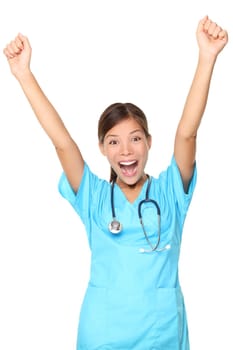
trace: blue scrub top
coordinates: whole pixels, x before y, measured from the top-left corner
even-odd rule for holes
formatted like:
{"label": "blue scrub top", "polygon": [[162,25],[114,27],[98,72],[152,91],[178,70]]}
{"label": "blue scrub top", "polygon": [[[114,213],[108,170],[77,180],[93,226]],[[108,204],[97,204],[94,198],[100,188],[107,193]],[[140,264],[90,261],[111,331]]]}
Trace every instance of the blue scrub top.
{"label": "blue scrub top", "polygon": [[[118,185],[114,186],[114,204],[116,216],[123,226],[122,232],[116,236],[109,232],[108,226],[112,219],[111,202],[111,184],[92,173],[89,167],[85,164],[82,180],[77,194],[74,193],[64,173],[59,180],[59,190],[62,196],[69,201],[81,219],[85,227],[91,252],[91,264],[90,279],[82,305],[80,315],[77,346],[77,350],[189,350],[188,330],[185,307],[182,293],[179,282],[178,265],[183,226],[196,183],[196,167],[187,193],[184,192],[181,178],[174,156],[166,171],[161,172],[158,178],[152,178],[149,197],[158,203],[161,211],[161,239],[159,249],[170,244],[170,249],[145,253],[140,253],[140,248],[150,249],[140,225],[138,214],[138,206],[140,201],[145,199],[147,182],[143,186],[137,199],[132,204],[128,201]],[[142,214],[146,231],[152,243],[156,244],[158,227],[156,207],[149,203],[142,206]]]}

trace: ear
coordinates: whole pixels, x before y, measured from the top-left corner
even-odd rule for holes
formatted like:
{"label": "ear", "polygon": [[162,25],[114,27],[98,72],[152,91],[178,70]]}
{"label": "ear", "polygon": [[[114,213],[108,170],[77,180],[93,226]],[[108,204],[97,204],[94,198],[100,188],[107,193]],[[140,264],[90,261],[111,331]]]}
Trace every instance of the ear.
{"label": "ear", "polygon": [[147,139],[148,147],[150,149],[152,145],[152,137],[150,134]]}
{"label": "ear", "polygon": [[99,148],[101,152],[104,156],[106,156],[105,147],[104,148],[104,143],[100,142],[99,143]]}

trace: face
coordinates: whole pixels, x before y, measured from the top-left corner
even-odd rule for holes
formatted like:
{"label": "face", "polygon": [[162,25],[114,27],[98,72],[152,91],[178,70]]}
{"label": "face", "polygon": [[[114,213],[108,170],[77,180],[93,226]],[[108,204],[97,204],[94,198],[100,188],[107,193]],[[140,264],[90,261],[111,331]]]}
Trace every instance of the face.
{"label": "face", "polygon": [[119,123],[109,130],[105,136],[104,142],[100,144],[100,150],[107,158],[110,164],[116,173],[117,175],[117,182],[131,185],[135,184],[145,175],[144,171],[148,156],[148,152],[151,146],[151,137],[146,137],[142,128],[138,122],[132,118],[129,118]]}

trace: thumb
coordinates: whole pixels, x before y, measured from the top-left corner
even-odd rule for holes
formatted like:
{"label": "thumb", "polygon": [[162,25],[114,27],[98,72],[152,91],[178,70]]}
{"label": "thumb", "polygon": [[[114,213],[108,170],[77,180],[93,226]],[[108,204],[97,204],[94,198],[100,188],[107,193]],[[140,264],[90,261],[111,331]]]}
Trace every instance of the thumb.
{"label": "thumb", "polygon": [[208,19],[209,19],[207,15],[205,16],[199,21],[198,28],[198,32],[203,30],[205,24]]}

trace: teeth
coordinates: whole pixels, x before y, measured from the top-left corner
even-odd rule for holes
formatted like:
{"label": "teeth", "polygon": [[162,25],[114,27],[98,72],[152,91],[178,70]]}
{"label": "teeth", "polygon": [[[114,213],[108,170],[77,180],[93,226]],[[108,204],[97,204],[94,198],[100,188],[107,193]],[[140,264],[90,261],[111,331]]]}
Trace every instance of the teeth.
{"label": "teeth", "polygon": [[123,165],[128,166],[136,163],[136,161],[129,161],[127,162],[120,162],[120,165]]}

